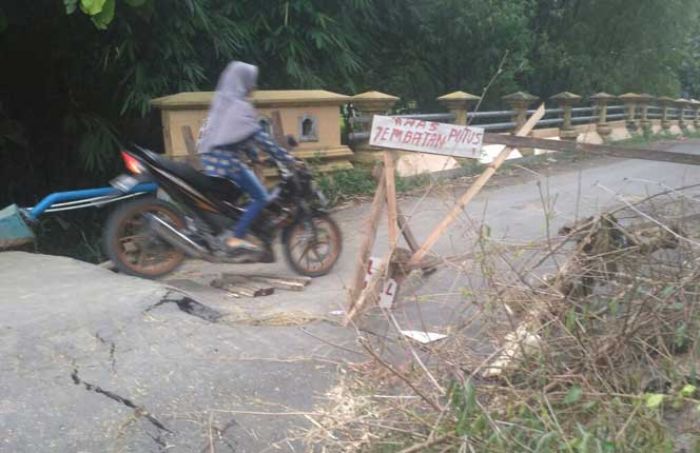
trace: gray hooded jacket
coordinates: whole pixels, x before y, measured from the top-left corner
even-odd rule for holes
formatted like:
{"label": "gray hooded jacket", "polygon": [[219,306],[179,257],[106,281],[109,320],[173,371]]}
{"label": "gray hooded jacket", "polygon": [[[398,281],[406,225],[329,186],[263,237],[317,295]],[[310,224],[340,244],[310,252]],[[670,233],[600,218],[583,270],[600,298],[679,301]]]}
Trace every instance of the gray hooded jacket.
{"label": "gray hooded jacket", "polygon": [[255,109],[246,98],[256,86],[258,73],[257,67],[252,65],[240,62],[230,62],[222,74],[217,85],[216,92],[209,112],[206,126],[199,147],[199,153],[207,153],[220,146],[236,144],[248,138],[261,129]]}

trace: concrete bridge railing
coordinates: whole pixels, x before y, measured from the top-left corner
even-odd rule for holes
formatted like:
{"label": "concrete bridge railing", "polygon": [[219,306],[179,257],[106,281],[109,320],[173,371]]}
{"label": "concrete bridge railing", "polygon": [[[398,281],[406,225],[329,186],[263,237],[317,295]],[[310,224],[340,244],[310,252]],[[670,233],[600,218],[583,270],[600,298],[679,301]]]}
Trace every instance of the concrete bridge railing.
{"label": "concrete bridge railing", "polygon": [[[674,99],[667,97],[656,97],[646,94],[628,93],[617,96],[602,92],[587,97],[589,106],[579,106],[584,98],[568,91],[550,97],[546,116],[540,121],[531,135],[535,137],[564,140],[575,140],[588,143],[600,143],[617,141],[644,134],[649,135],[664,132],[675,135],[700,130],[700,101],[689,99]],[[540,101],[538,97],[522,91],[505,96],[501,99],[508,108],[501,110],[478,110],[480,97],[459,90],[437,98],[445,106],[447,113],[396,115],[403,117],[458,124],[479,126],[490,132],[509,133],[521,125],[534,110],[530,109]],[[387,114],[399,99],[393,96],[377,92],[368,92],[352,97],[353,111],[357,112],[349,121],[348,141],[353,149],[356,162],[372,162],[379,158],[378,150],[367,145],[372,115]],[[541,150],[519,150],[515,157],[546,152]],[[494,150],[487,149],[487,155],[498,151],[496,144]]]}

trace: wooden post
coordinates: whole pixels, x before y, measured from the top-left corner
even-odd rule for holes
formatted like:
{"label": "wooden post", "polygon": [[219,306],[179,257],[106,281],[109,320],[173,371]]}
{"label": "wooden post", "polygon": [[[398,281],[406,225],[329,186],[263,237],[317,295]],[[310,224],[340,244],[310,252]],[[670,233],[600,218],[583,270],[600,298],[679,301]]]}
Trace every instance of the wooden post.
{"label": "wooden post", "polygon": [[188,155],[187,160],[188,163],[195,168],[200,169],[200,163],[197,155],[196,144],[194,138],[193,133],[190,126],[182,126],[181,131]]}
{"label": "wooden post", "polygon": [[[486,183],[509,156],[513,148],[506,147],[469,188],[443,220],[431,233],[428,238],[417,252],[415,252],[408,264],[416,267],[444,233],[447,228],[453,223],[472,199],[479,193]],[[537,123],[545,114],[544,103],[537,110],[523,125],[515,134],[517,136],[527,136]]]}
{"label": "wooden post", "polygon": [[[397,220],[398,225],[401,233],[409,247],[409,249],[413,252],[417,251],[420,245],[416,239],[408,223],[408,219],[402,213],[398,203],[396,204]],[[381,178],[379,177],[385,173],[380,165],[376,165],[372,172],[372,177],[378,184]]]}
{"label": "wooden post", "polygon": [[397,245],[399,232],[398,225],[398,215],[395,182],[395,163],[393,153],[392,151],[384,150],[384,156],[385,176],[384,181],[386,188],[386,195],[388,222],[388,232],[390,249],[394,249]]}
{"label": "wooden post", "polygon": [[383,257],[380,265],[378,269],[371,277],[367,284],[354,301],[347,314],[344,323],[346,327],[367,303],[372,301],[376,301],[381,291],[382,291],[385,280],[385,275],[391,267],[390,265],[394,249],[390,249]]}
{"label": "wooden post", "polygon": [[378,225],[385,201],[386,193],[386,183],[385,185],[386,172],[382,172],[380,177],[372,204],[369,216],[364,227],[364,237],[357,256],[355,273],[351,282],[348,306],[352,309],[360,294],[364,286],[364,281],[367,269],[369,258],[375,241]]}
{"label": "wooden post", "polygon": [[280,113],[277,109],[271,113],[271,123],[273,131],[273,137],[277,144],[282,147],[286,149],[288,148]]}
{"label": "wooden post", "polygon": [[397,215],[398,213],[397,221],[402,234],[408,245],[410,250],[415,253],[419,248],[420,246],[412,232],[408,223],[407,219],[401,212],[397,204]]}

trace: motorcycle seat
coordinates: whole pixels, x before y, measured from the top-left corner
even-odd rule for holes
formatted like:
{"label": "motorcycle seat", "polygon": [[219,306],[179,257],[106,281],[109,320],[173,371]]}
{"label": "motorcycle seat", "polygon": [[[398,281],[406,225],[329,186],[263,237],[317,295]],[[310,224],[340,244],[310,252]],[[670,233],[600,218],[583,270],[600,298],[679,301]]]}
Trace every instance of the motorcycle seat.
{"label": "motorcycle seat", "polygon": [[150,157],[156,161],[159,166],[178,177],[191,184],[196,188],[225,194],[229,194],[233,192],[240,192],[239,188],[234,182],[229,179],[224,177],[212,176],[207,175],[197,170],[188,164],[174,161],[158,154],[152,153]]}

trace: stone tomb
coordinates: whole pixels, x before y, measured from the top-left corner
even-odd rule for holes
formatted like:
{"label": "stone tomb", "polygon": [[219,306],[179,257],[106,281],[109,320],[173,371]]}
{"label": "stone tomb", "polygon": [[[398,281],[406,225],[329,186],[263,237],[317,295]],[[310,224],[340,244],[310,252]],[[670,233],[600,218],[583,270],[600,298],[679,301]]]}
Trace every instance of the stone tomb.
{"label": "stone tomb", "polygon": [[[260,115],[259,120],[262,126],[273,135],[272,112],[279,111],[284,133],[294,135],[300,145],[293,152],[298,157],[305,159],[317,159],[320,171],[328,171],[351,168],[352,151],[346,146],[341,144],[341,118],[340,107],[351,99],[347,96],[323,90],[258,90],[253,93],[252,100]],[[172,158],[185,158],[188,154],[182,131],[182,126],[190,126],[196,141],[205,120],[214,92],[184,92],[151,100],[152,104],[161,111],[165,153]]]}

